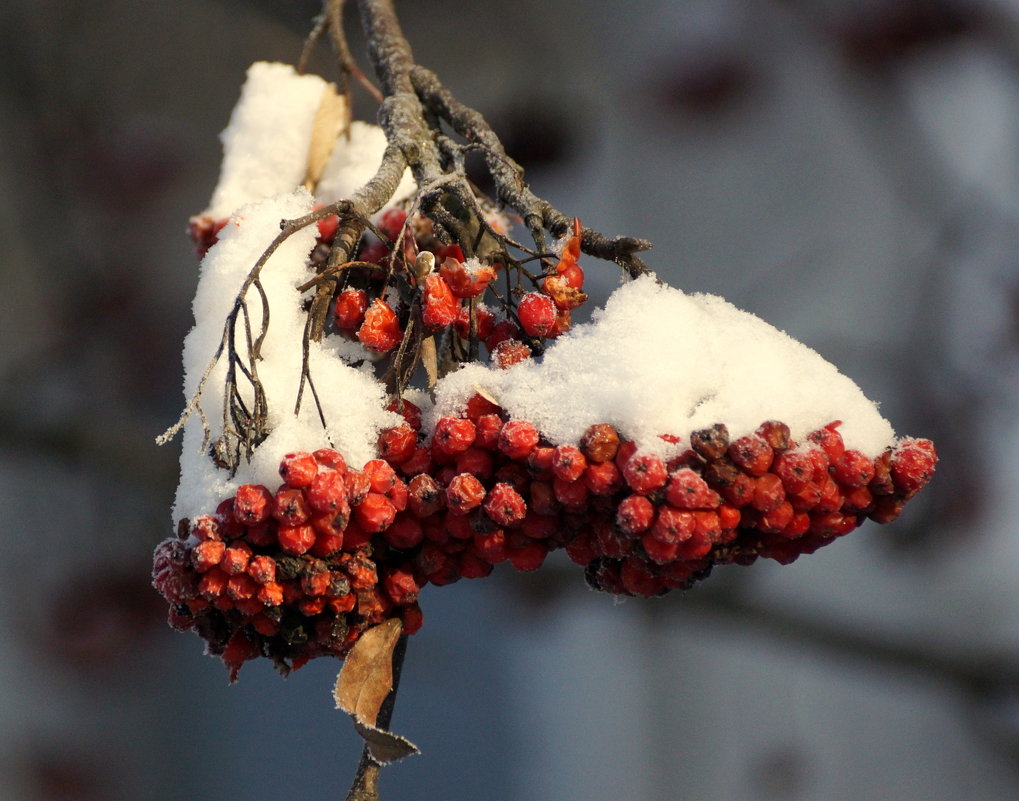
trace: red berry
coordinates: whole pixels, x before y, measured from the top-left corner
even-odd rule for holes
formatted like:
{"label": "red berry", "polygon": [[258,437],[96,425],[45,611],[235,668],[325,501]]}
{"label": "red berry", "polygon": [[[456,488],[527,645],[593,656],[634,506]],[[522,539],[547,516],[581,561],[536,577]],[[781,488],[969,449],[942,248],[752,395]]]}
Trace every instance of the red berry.
{"label": "red berry", "polygon": [[727,453],[729,446],[729,435],[727,427],[723,424],[716,424],[708,428],[693,432],[691,436],[691,446],[704,460],[712,461],[720,458]]}
{"label": "red berry", "polygon": [[362,528],[356,520],[351,519],[346,528],[343,535],[344,540],[343,545],[345,551],[352,552],[370,543],[372,537],[372,533]]}
{"label": "red berry", "polygon": [[680,509],[714,508],[721,502],[718,494],[711,490],[702,477],[689,468],[682,468],[670,476],[665,492],[665,499],[673,507]]}
{"label": "red berry", "polygon": [[192,564],[196,573],[204,573],[219,564],[223,557],[226,547],[224,542],[217,540],[207,540],[197,544],[192,550]]}
{"label": "red berry", "polygon": [[239,670],[243,663],[260,655],[260,647],[257,640],[249,638],[242,629],[238,629],[230,638],[220,658],[229,669],[229,679],[231,683],[236,681]]}
{"label": "red berry", "polygon": [[546,481],[532,481],[529,486],[530,508],[537,513],[543,515],[553,515],[560,509],[559,504],[554,492],[552,484]]}
{"label": "red berry", "polygon": [[895,485],[907,495],[911,495],[921,489],[932,478],[938,459],[933,444],[928,440],[906,439],[892,451],[891,472]]}
{"label": "red berry", "polygon": [[554,477],[553,466],[555,448],[548,446],[538,445],[529,453],[526,460],[529,473],[536,479],[541,480],[550,480]]}
{"label": "red berry", "polygon": [[483,417],[489,415],[494,415],[499,416],[502,412],[502,408],[495,402],[480,393],[476,392],[468,399],[462,414],[476,424]]}
{"label": "red berry", "polygon": [[509,548],[507,552],[508,561],[512,564],[515,569],[521,572],[530,572],[538,569],[543,563],[549,551],[548,546],[544,543],[536,541],[530,541],[525,544]]}
{"label": "red berry", "polygon": [[295,556],[305,553],[315,544],[316,533],[312,525],[287,525],[281,524],[278,529],[277,536],[280,548],[284,553]]}
{"label": "red berry", "polygon": [[491,477],[494,471],[494,462],[491,452],[476,446],[472,446],[455,457],[455,469],[457,473],[469,473],[484,481]]}
{"label": "red berry", "polygon": [[363,323],[368,304],[368,295],[364,290],[356,289],[347,289],[339,294],[334,305],[334,316],[337,327],[345,331],[354,331]]}
{"label": "red berry", "polygon": [[542,283],[542,292],[549,296],[557,309],[567,311],[578,307],[586,301],[588,296],[580,290],[579,286],[574,286],[570,284],[579,280],[581,286],[583,282],[583,273],[579,266],[575,266],[574,271],[568,276],[564,274],[558,274],[547,276]]}
{"label": "red berry", "polygon": [[382,299],[376,298],[370,308],[366,311],[363,323],[357,330],[357,338],[368,348],[379,353],[385,353],[393,349],[402,341],[403,333],[396,315],[392,308]]}
{"label": "red berry", "polygon": [[350,506],[356,506],[362,502],[371,488],[371,479],[365,472],[356,470],[348,470],[345,480],[348,502]]}
{"label": "red berry", "polygon": [[476,259],[470,259],[466,263],[454,258],[446,258],[440,266],[440,274],[450,287],[453,294],[459,298],[471,298],[482,294],[496,275],[491,266],[483,265]]}
{"label": "red berry", "polygon": [[629,496],[621,501],[618,507],[616,515],[616,522],[620,529],[627,534],[634,535],[646,530],[654,523],[655,507],[645,496],[635,494]]}
{"label": "red berry", "polygon": [[349,512],[340,515],[331,512],[313,516],[311,523],[316,533],[316,539],[310,550],[313,555],[320,558],[326,558],[335,554],[342,550],[345,542],[346,530],[349,524]]}
{"label": "red berry", "polygon": [[408,509],[410,513],[419,518],[425,518],[438,512],[445,508],[445,493],[435,479],[426,474],[420,474],[412,478],[408,486]]}
{"label": "red berry", "polygon": [[786,424],[779,421],[770,420],[763,423],[757,429],[756,434],[762,437],[772,449],[774,452],[779,453],[783,452],[792,446],[791,436],[789,428]]}
{"label": "red berry", "polygon": [[532,357],[531,349],[523,343],[515,339],[506,339],[499,343],[491,352],[492,360],[499,369],[508,369],[513,366]]}
{"label": "red berry", "polygon": [[552,469],[557,477],[565,481],[576,481],[583,475],[587,465],[587,460],[579,449],[570,445],[559,445],[554,449],[552,465]]}
{"label": "red berry", "polygon": [[389,403],[386,408],[389,411],[395,412],[402,415],[407,425],[416,432],[420,430],[422,422],[422,413],[420,408],[415,404],[403,398],[399,398]]}
{"label": "red berry", "polygon": [[334,470],[322,470],[312,481],[305,492],[308,503],[315,512],[324,513],[329,512],[334,513],[343,510],[349,510],[346,484],[342,474]]}
{"label": "red berry", "polygon": [[645,453],[635,453],[626,463],[622,471],[624,479],[630,488],[638,494],[646,494],[664,486],[669,476],[664,462],[657,454]]}
{"label": "red berry", "polygon": [[787,493],[796,494],[805,489],[812,479],[814,474],[814,466],[810,457],[804,452],[791,451],[780,454],[774,461],[772,469],[781,479]]}
{"label": "red berry", "polygon": [[609,496],[622,487],[623,481],[621,473],[613,461],[609,460],[600,463],[594,462],[588,464],[582,477],[584,484],[593,495],[604,496]]}
{"label": "red berry", "polygon": [[[245,573],[237,573],[229,576],[225,590],[227,595],[236,602],[252,599],[260,588],[257,582]],[[260,605],[256,605],[252,613],[259,611]]]}
{"label": "red berry", "polygon": [[246,571],[250,577],[260,584],[265,584],[275,581],[276,575],[276,563],[269,555],[257,555],[251,557],[247,565]]}
{"label": "red berry", "polygon": [[382,459],[375,459],[364,463],[363,472],[368,478],[370,491],[384,495],[390,492],[399,480],[392,466]]}
{"label": "red berry", "polygon": [[390,526],[396,515],[396,508],[385,495],[375,492],[369,492],[361,503],[354,508],[354,518],[363,530],[368,533],[377,533],[383,531]]}
{"label": "red berry", "polygon": [[283,586],[275,581],[270,581],[262,585],[256,594],[256,598],[267,607],[280,606],[284,601]]}
{"label": "red berry", "polygon": [[501,417],[496,414],[483,414],[475,420],[476,432],[475,444],[479,447],[492,451],[496,450],[498,446],[499,436],[503,423]]}
{"label": "red berry", "polygon": [[517,525],[524,519],[527,509],[526,503],[519,493],[510,485],[506,483],[496,483],[488,493],[484,502],[484,509],[489,518],[498,525],[507,527]]}
{"label": "red berry", "polygon": [[[474,314],[476,322],[476,339],[483,342],[491,336],[495,322],[495,316],[491,310],[482,304],[478,304],[474,310]],[[470,338],[471,324],[471,306],[462,306],[454,323],[454,328],[457,334],[465,340]]]}
{"label": "red berry", "polygon": [[767,533],[778,533],[786,529],[792,521],[795,514],[792,504],[788,500],[783,500],[770,510],[760,516],[757,522],[757,528],[761,531]]}
{"label": "red berry", "polygon": [[284,455],[279,467],[279,473],[284,482],[290,487],[297,488],[307,487],[311,483],[318,471],[319,466],[313,454],[305,452],[296,452]]}
{"label": "red berry", "polygon": [[518,305],[517,312],[521,327],[530,336],[540,338],[546,336],[556,322],[557,310],[551,298],[546,295],[535,292],[529,292],[522,297]]}
{"label": "red berry", "polygon": [[823,428],[813,432],[808,435],[808,440],[819,446],[827,455],[830,462],[834,463],[838,461],[844,453],[845,447],[841,435],[836,429],[841,425],[841,421],[834,421]]}
{"label": "red berry", "polygon": [[507,552],[504,530],[496,528],[494,531],[474,534],[472,546],[474,553],[480,558],[492,564],[496,564],[506,560]]}
{"label": "red berry", "polygon": [[509,458],[518,461],[523,461],[538,444],[540,436],[536,428],[527,420],[514,419],[506,422],[502,427],[499,434],[498,449]]}
{"label": "red berry", "polygon": [[668,506],[664,506],[659,509],[650,531],[651,536],[663,542],[677,544],[689,539],[693,534],[697,526],[696,519],[693,512],[676,510]]}
{"label": "red berry", "polygon": [[320,242],[331,243],[335,236],[339,223],[339,219],[337,215],[328,215],[318,220],[317,225],[318,232],[317,237]]}
{"label": "red berry", "polygon": [[834,479],[842,486],[848,488],[866,487],[874,476],[875,471],[873,461],[856,450],[846,449],[839,459],[832,461],[831,472]]}
{"label": "red berry", "polygon": [[490,353],[497,347],[500,342],[509,339],[516,338],[520,329],[512,320],[504,319],[494,323],[488,336],[483,339],[486,346]]}
{"label": "red berry", "polygon": [[770,468],[773,458],[773,450],[762,436],[755,434],[739,438],[731,443],[728,450],[728,457],[745,472],[753,476],[761,476]]}
{"label": "red berry", "polygon": [[222,558],[219,564],[220,568],[230,575],[235,575],[246,571],[250,559],[252,555],[252,550],[248,545],[241,541],[236,541],[224,550]]}
{"label": "red berry", "polygon": [[438,449],[443,454],[450,456],[463,452],[473,444],[475,438],[476,430],[474,423],[470,419],[445,416],[437,421],[432,439],[433,447]]}
{"label": "red berry", "polygon": [[358,253],[359,260],[371,263],[381,263],[389,254],[389,248],[383,243],[377,240],[369,240],[365,238]]}
{"label": "red berry", "polygon": [[314,451],[312,455],[320,467],[329,468],[338,472],[342,475],[345,475],[347,471],[347,466],[342,454],[331,448],[325,448]]}
{"label": "red berry", "polygon": [[404,635],[411,635],[420,630],[423,624],[423,613],[420,607],[416,602],[403,607],[401,613],[403,627],[402,631]]}
{"label": "red berry", "polygon": [[192,520],[190,530],[190,535],[200,541],[223,540],[220,523],[213,515],[199,515]]}
{"label": "red berry", "polygon": [[446,504],[450,512],[459,515],[464,515],[481,505],[485,497],[485,488],[475,476],[467,473],[462,473],[455,476],[446,488]]}
{"label": "red berry", "polygon": [[587,509],[589,500],[589,492],[586,485],[581,481],[565,481],[557,477],[552,482],[554,494],[557,500],[565,510],[572,512],[582,512]]}
{"label": "red berry", "polygon": [[417,444],[417,434],[407,423],[381,430],[377,444],[380,456],[393,465],[400,465],[411,457]]}
{"label": "red berry", "polygon": [[625,590],[629,594],[641,597],[653,597],[661,593],[664,588],[662,581],[652,573],[648,566],[641,560],[634,558],[629,558],[624,561],[620,569],[620,579]]}
{"label": "red berry", "polygon": [[246,484],[238,487],[233,504],[233,516],[239,522],[247,526],[255,526],[265,522],[271,514],[272,494],[266,487],[259,485]]}
{"label": "red berry", "polygon": [[396,240],[407,222],[407,213],[402,209],[393,207],[384,211],[380,218],[378,225],[379,230],[391,240]]}
{"label": "red berry", "polygon": [[417,600],[420,588],[415,579],[412,571],[407,567],[387,569],[383,574],[382,585],[386,593],[393,602],[399,606],[403,606],[413,603]]}
{"label": "red berry", "polygon": [[272,512],[274,518],[282,524],[293,526],[302,524],[308,521],[312,514],[312,510],[302,490],[284,485],[279,489],[274,497]]}
{"label": "red berry", "polygon": [[785,500],[786,494],[781,479],[773,473],[768,473],[756,479],[753,498],[750,503],[754,508],[762,512],[769,512]]}
{"label": "red berry", "polygon": [[425,277],[422,308],[422,322],[429,331],[437,331],[450,325],[457,319],[460,309],[460,302],[454,295],[449,285],[440,275],[433,273]]}
{"label": "red berry", "polygon": [[733,479],[731,483],[720,488],[721,495],[731,504],[736,507],[741,508],[750,504],[753,499],[756,484],[755,479],[746,474],[739,472]]}
{"label": "red berry", "polygon": [[424,540],[424,531],[419,521],[411,514],[399,514],[384,533],[384,539],[395,548],[402,549],[413,548]]}
{"label": "red berry", "polygon": [[400,472],[407,476],[413,476],[431,471],[433,465],[430,447],[419,445],[414,448],[409,458],[399,465]]}

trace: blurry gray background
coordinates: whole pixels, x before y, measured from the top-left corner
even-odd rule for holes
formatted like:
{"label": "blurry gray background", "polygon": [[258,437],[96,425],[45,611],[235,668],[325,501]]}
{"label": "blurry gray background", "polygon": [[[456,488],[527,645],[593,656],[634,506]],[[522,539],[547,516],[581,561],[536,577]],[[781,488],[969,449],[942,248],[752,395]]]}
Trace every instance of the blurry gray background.
{"label": "blurry gray background", "polygon": [[[934,438],[943,458],[936,480],[893,527],[872,526],[788,567],[727,568],[690,594],[623,604],[586,590],[579,569],[560,557],[527,577],[503,568],[488,580],[425,591],[426,628],[412,639],[394,726],[425,751],[383,774],[384,799],[915,801],[1019,798],[1019,492],[1019,4],[1013,0],[688,0],[463,2],[404,0],[397,5],[418,59],[492,122],[541,195],[605,233],[648,237],[653,269],[683,289],[719,293],[815,347],[878,399],[898,432]],[[206,205],[218,172],[218,140],[251,60],[295,60],[317,3],[258,0],[5,1],[0,12],[0,543],[0,798],[12,801],[342,799],[357,759],[357,739],[329,696],[337,665],[319,659],[283,682],[264,664],[247,664],[234,687],[195,636],[172,633],[148,577],[151,550],[169,531],[179,447],[152,443],[182,408],[179,356],[197,272],[185,220]],[[597,300],[615,284],[611,266],[584,263]],[[334,76],[324,47],[315,68]]]}

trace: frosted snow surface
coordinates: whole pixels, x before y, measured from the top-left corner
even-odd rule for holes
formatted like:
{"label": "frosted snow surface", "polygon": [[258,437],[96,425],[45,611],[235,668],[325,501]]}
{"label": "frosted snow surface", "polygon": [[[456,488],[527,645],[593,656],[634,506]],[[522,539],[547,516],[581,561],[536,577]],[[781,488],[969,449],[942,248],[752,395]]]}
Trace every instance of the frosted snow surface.
{"label": "frosted snow surface", "polygon": [[540,360],[527,360],[505,370],[473,364],[445,377],[438,385],[435,414],[456,413],[470,395],[479,390],[504,407],[511,416],[531,420],[553,443],[576,443],[590,424],[607,422],[645,449],[667,450],[659,435],[678,435],[688,444],[690,432],[724,422],[733,438],[750,433],[769,418],[786,422],[795,440],[803,442],[805,435],[835,420],[843,421],[840,431],[847,445],[873,457],[895,442],[893,429],[859,387],[814,351],[750,313],[742,311],[720,297],[704,294],[688,295],[646,276],[624,284],[611,295],[604,308],[593,313],[590,323],[578,325],[552,343]]}
{"label": "frosted snow surface", "polygon": [[206,213],[216,219],[226,218],[242,205],[292,190],[304,181],[313,124],[327,82],[319,76],[297,74],[293,67],[279,63],[256,62],[249,67],[239,101],[234,107],[228,126],[220,135],[224,153],[219,180]]}
{"label": "frosted snow surface", "polygon": [[[249,67],[240,97],[221,136],[224,154],[218,183],[205,214],[215,219],[225,219],[241,206],[264,198],[291,191],[304,181],[315,116],[328,83],[318,75],[299,75],[292,66],[280,63],[256,62]],[[350,197],[374,176],[386,147],[385,133],[379,127],[355,120],[346,135],[339,138],[316,188],[318,202],[326,204]],[[393,200],[398,201],[410,195],[415,185],[408,169]]]}
{"label": "frosted snow surface", "polygon": [[[352,464],[359,466],[376,455],[374,448],[379,428],[395,424],[399,418],[385,409],[385,389],[372,373],[349,367],[338,355],[339,342],[310,343],[309,365],[327,425],[323,428],[311,393],[306,386],[300,416],[293,415],[302,369],[302,341],[305,319],[297,287],[311,277],[306,261],[315,241],[316,226],[309,226],[287,239],[266,263],[259,276],[270,303],[270,321],[256,369],[266,394],[272,433],[257,449],[250,463],[243,463],[233,478],[213,464],[202,447],[203,428],[198,414],[192,415],[184,429],[181,463],[181,479],[173,512],[174,520],[210,512],[242,483],[260,483],[272,489],[279,485],[278,462],[284,454],[296,450],[313,450],[330,445],[339,449]],[[196,325],[184,340],[185,397],[190,400],[221,341],[225,321],[250,270],[279,231],[279,220],[298,217],[310,210],[314,199],[302,189],[242,207],[231,219],[203,261],[194,306]],[[222,432],[223,390],[228,360],[223,354],[207,381],[201,405],[211,428],[213,442]],[[246,294],[253,338],[257,336],[262,320],[262,305],[254,287]],[[243,320],[237,327],[238,348],[245,357]],[[252,391],[244,384],[244,398],[250,409]]]}

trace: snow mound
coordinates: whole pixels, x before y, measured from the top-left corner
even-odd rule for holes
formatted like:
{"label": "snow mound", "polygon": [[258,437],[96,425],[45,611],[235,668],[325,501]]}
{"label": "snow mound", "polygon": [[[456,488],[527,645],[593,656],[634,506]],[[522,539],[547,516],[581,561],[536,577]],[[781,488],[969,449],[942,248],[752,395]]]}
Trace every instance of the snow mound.
{"label": "snow mound", "polygon": [[719,423],[726,423],[733,439],[752,432],[766,419],[785,421],[797,441],[834,420],[844,421],[839,430],[847,446],[874,458],[895,441],[893,429],[859,387],[813,350],[765,322],[715,295],[686,294],[645,275],[618,288],[589,323],[578,325],[553,342],[540,360],[526,360],[505,371],[474,364],[446,376],[437,386],[435,415],[456,414],[477,390],[501,405],[511,416],[532,421],[553,444],[576,443],[590,424],[607,422],[645,449],[666,449],[660,434],[680,435],[687,444],[691,432]]}

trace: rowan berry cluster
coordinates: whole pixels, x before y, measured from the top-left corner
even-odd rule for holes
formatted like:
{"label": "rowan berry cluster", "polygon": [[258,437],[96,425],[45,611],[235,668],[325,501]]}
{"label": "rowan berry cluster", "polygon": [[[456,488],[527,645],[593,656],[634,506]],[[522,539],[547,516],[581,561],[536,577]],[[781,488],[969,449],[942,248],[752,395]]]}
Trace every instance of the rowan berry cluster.
{"label": "rowan berry cluster", "polygon": [[867,519],[889,523],[930,478],[938,458],[930,441],[909,439],[873,459],[845,447],[836,422],[810,434],[805,443],[793,442],[786,424],[769,420],[754,433],[731,440],[724,424],[693,433],[688,443],[666,436],[660,454],[627,441],[609,424],[591,425],[577,444],[549,443],[529,421],[510,417],[498,405],[475,393],[459,416],[440,416],[431,431],[423,431],[421,410],[406,399],[392,404],[404,422],[380,432],[377,458],[354,470],[335,449],[287,454],[280,464],[281,485],[274,491],[259,485],[242,485],[211,514],[182,522],[178,538],[165,541],[156,551],[153,582],[171,605],[170,624],[179,629],[195,629],[230,668],[233,677],[243,661],[264,654],[285,671],[321,654],[343,656],[367,627],[400,616],[406,633],[414,633],[423,622],[417,599],[422,587],[487,576],[496,564],[506,561],[522,572],[538,569],[552,549],[564,548],[595,589],[622,595],[653,596],[694,584],[719,563],[749,564],[761,556],[787,563],[847,533]]}
{"label": "rowan berry cluster", "polygon": [[[535,289],[527,292],[518,287],[501,296],[492,283],[507,268],[502,263],[484,264],[476,258],[465,258],[459,245],[444,245],[434,238],[430,222],[417,216],[410,219],[402,208],[390,208],[382,216],[377,229],[383,238],[365,237],[358,255],[360,265],[346,271],[344,287],[338,292],[334,307],[334,323],[340,334],[359,340],[366,348],[380,354],[390,353],[402,343],[410,317],[416,288],[421,322],[428,335],[451,331],[464,343],[484,343],[495,365],[506,368],[540,351],[542,341],[559,335],[570,328],[570,312],[588,298],[582,291],[584,274],[577,262],[580,251],[580,227],[577,221],[557,263],[534,281]],[[413,263],[420,251],[433,252],[437,269],[419,277],[408,287],[389,270],[374,269],[372,265],[391,266],[395,247],[400,246],[405,263]],[[493,307],[481,302],[489,289],[494,300]]]}
{"label": "rowan berry cluster", "polygon": [[[571,327],[571,311],[585,302],[583,270],[578,263],[582,230],[578,219],[554,266],[550,261],[543,274],[531,278],[535,288],[527,292],[519,286],[502,296],[490,285],[506,267],[502,263],[484,264],[476,258],[465,258],[459,244],[445,245],[435,237],[430,220],[417,214],[409,218],[404,208],[391,207],[381,215],[374,234],[363,235],[355,259],[344,271],[344,280],[335,298],[333,320],[338,333],[358,341],[378,355],[393,352],[403,341],[417,291],[422,324],[430,335],[451,329],[463,342],[484,343],[494,363],[503,369],[540,352],[542,341],[559,336]],[[200,257],[215,243],[226,221],[200,216],[191,219],[188,232]],[[318,222],[317,244],[309,260],[314,267],[323,267],[338,229],[338,218],[331,214]],[[437,269],[418,280],[408,280],[409,270],[393,270],[397,264],[413,265],[419,252],[433,253]],[[482,300],[491,287],[495,306],[486,305]],[[493,215],[492,223],[498,226],[502,221]]]}

